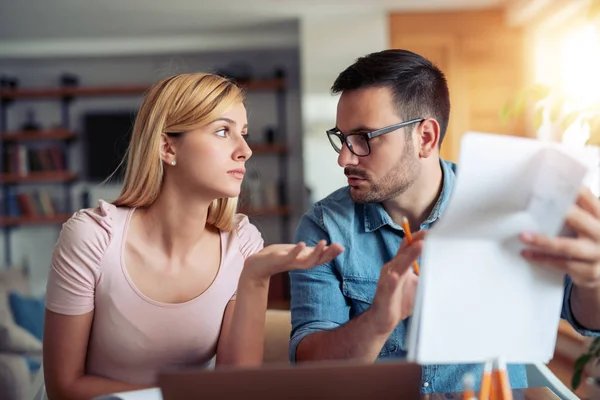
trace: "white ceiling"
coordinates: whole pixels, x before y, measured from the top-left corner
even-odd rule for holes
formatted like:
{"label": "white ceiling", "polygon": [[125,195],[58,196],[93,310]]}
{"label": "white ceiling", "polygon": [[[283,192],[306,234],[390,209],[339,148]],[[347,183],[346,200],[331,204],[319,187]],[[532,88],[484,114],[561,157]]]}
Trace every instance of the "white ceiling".
{"label": "white ceiling", "polygon": [[94,0],[0,0],[0,43],[36,40],[135,37],[197,34],[203,32],[227,31],[307,16],[320,16],[325,20],[341,14],[355,14],[397,10],[409,11],[426,10],[448,10],[492,7],[505,2],[504,0]]}

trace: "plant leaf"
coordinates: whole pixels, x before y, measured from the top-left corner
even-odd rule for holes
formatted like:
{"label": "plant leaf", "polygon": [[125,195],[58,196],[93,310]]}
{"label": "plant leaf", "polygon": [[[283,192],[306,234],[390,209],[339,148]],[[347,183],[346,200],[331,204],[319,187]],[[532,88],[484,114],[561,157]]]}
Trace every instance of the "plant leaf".
{"label": "plant leaf", "polygon": [[507,124],[510,120],[511,119],[513,106],[511,101],[507,101],[500,110],[500,113],[499,113],[501,121],[503,124]]}
{"label": "plant leaf", "polygon": [[530,86],[528,90],[527,90],[529,94],[528,99],[530,101],[537,102],[548,97],[549,96],[551,92],[551,88],[548,86],[541,84],[535,84]]}
{"label": "plant leaf", "polygon": [[597,338],[594,338],[589,347],[591,353],[592,352],[596,350],[600,350],[600,337],[595,337]]}
{"label": "plant leaf", "polygon": [[519,92],[514,101],[513,110],[513,115],[516,116],[522,115],[524,112],[528,103],[528,92],[529,91],[526,90]]}
{"label": "plant leaf", "polygon": [[581,382],[583,370],[576,370],[572,377],[571,384],[572,389],[575,390],[578,388]]}
{"label": "plant leaf", "polygon": [[592,354],[588,353],[586,353],[577,358],[577,361],[576,359],[574,367],[576,370],[583,369],[588,362],[589,362],[592,357]]}

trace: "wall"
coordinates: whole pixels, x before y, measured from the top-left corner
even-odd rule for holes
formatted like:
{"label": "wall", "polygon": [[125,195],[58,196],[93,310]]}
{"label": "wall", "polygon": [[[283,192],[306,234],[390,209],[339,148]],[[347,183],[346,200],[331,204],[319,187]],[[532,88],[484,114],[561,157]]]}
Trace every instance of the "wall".
{"label": "wall", "polygon": [[423,55],[438,65],[445,74],[449,85],[452,109],[447,133],[441,148],[442,157],[452,161],[457,161],[459,153],[461,136],[469,130],[523,136],[526,132],[522,117],[504,124],[500,117],[500,111],[506,102],[522,89],[525,83],[525,43],[522,28],[508,26],[504,10],[498,10],[413,13],[391,13],[390,18],[390,43],[393,48],[405,48]]}
{"label": "wall", "polygon": [[357,57],[388,48],[388,24],[387,15],[384,11],[371,14],[353,15],[339,15],[334,18],[306,17],[302,19],[300,27],[302,94],[302,113],[304,132],[304,164],[306,184],[312,190],[312,200],[319,200],[338,188],[347,184],[343,171],[337,164],[337,155],[331,147],[324,131],[335,126],[336,109],[338,97],[330,95],[330,88],[339,73],[354,62]]}
{"label": "wall", "polygon": [[[288,76],[289,90],[286,103],[287,117],[287,133],[286,140],[291,150],[288,165],[290,188],[288,195],[292,209],[291,227],[295,226],[299,217],[306,208],[303,185],[301,119],[299,53],[297,48],[271,50],[214,52],[198,54],[165,55],[125,57],[119,56],[96,58],[55,58],[7,60],[0,61],[0,73],[17,76],[20,80],[22,87],[56,87],[59,73],[70,72],[80,76],[82,85],[96,85],[149,83],[171,74],[195,71],[210,71],[241,61],[250,66],[255,77],[271,77],[276,66],[283,66]],[[18,263],[26,259],[31,268],[34,287],[38,292],[43,289],[53,247],[60,227],[36,227],[16,228],[12,234],[13,262]],[[276,105],[275,96],[272,92],[248,93],[247,103],[251,140],[257,142],[262,141],[264,128],[276,124]],[[30,108],[35,110],[37,119],[45,128],[60,121],[59,101],[54,100],[35,101],[17,101],[8,109],[8,129],[16,130],[23,121],[26,111]],[[71,126],[77,129],[81,124],[80,117],[85,111],[98,110],[138,109],[142,96],[122,97],[88,98],[76,99],[72,105]],[[97,204],[98,199],[114,200],[120,189],[118,185],[101,185],[80,180],[71,191],[74,209],[82,208],[81,195],[83,190],[90,190],[92,206]],[[257,155],[249,161],[249,170],[256,168],[264,179],[274,179],[278,173],[277,168],[272,168],[275,155]],[[264,233],[267,242],[277,241],[280,233],[276,217],[264,217],[254,221]],[[84,140],[80,140],[73,145],[70,159],[73,170],[85,176],[85,169],[81,159]],[[4,253],[4,241],[0,239],[0,254]],[[60,196],[62,191],[54,191],[55,196]]]}

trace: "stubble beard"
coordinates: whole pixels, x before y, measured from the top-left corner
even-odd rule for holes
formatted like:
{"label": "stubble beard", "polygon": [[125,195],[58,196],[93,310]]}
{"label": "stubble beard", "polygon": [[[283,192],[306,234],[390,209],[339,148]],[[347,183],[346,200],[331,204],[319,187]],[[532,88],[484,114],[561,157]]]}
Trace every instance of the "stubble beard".
{"label": "stubble beard", "polygon": [[411,187],[418,177],[420,170],[420,166],[417,159],[413,154],[413,147],[411,142],[407,140],[407,145],[403,153],[392,168],[380,179],[376,182],[368,180],[363,183],[360,188],[350,188],[350,195],[353,201],[361,204],[382,202],[398,196],[404,193]]}

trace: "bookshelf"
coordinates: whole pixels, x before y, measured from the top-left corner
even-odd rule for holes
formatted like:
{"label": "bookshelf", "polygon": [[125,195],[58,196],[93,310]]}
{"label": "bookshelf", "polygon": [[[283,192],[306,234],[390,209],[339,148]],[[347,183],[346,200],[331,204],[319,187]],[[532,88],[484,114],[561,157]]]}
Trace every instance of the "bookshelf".
{"label": "bookshelf", "polygon": [[[136,84],[134,85],[95,86],[79,87],[47,88],[11,89],[0,89],[0,97],[5,101],[10,101],[20,99],[50,99],[54,98],[59,99],[81,97],[114,96],[131,95],[143,95],[150,86],[149,84]],[[248,91],[274,91],[286,89],[285,80],[281,78],[275,78],[271,79],[267,79],[244,81],[238,81],[237,84]]]}
{"label": "bookshelf", "polygon": [[32,172],[22,175],[15,173],[4,173],[0,174],[0,183],[7,184],[25,184],[42,183],[65,182],[73,182],[78,178],[74,173],[67,171],[42,171],[40,172]]}
{"label": "bookshelf", "polygon": [[57,215],[43,216],[37,216],[15,217],[4,217],[0,218],[0,224],[11,227],[15,226],[38,225],[46,225],[61,224],[65,222],[70,218],[72,214],[55,214]]}
{"label": "bookshelf", "polygon": [[[2,195],[2,207],[0,211],[0,228],[4,233],[5,265],[12,265],[11,242],[11,230],[21,226],[61,225],[74,213],[71,203],[71,185],[80,178],[69,164],[68,152],[70,144],[79,139],[78,134],[70,126],[70,113],[73,102],[80,98],[123,96],[142,96],[151,85],[142,83],[119,85],[54,87],[7,89],[0,87],[0,184]],[[288,189],[287,166],[290,151],[283,136],[274,143],[250,143],[254,156],[276,156],[276,169],[283,184],[277,204],[250,207],[242,203],[238,212],[246,214],[251,218],[275,218],[280,222],[281,242],[289,242],[291,209],[286,200]],[[60,126],[36,130],[7,131],[7,110],[14,102],[32,102],[43,101],[60,102]],[[283,134],[287,131],[286,110],[287,85],[285,77],[281,77],[236,82],[247,92],[262,92],[273,93],[276,97],[276,130]],[[46,194],[38,197],[46,197],[46,207],[34,207],[42,203],[36,197],[45,191],[44,186],[63,186],[65,202],[48,207]],[[270,302],[286,302],[288,297],[287,275],[275,277],[271,284]],[[48,149],[54,155],[42,155],[30,150]],[[9,204],[8,198],[14,194],[21,198]],[[28,200],[21,194],[36,189]],[[30,211],[23,212],[28,206]],[[36,157],[40,160],[32,162]]]}

